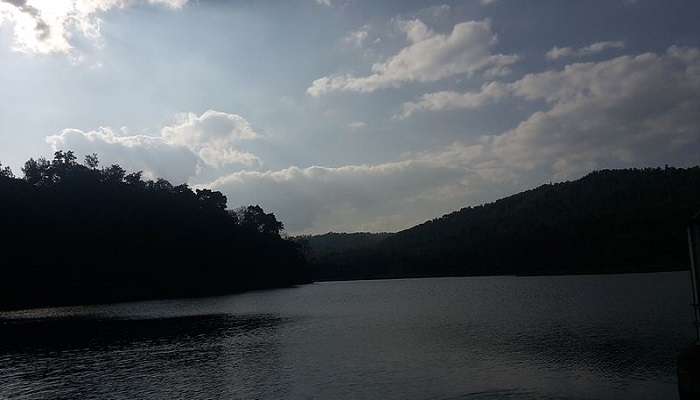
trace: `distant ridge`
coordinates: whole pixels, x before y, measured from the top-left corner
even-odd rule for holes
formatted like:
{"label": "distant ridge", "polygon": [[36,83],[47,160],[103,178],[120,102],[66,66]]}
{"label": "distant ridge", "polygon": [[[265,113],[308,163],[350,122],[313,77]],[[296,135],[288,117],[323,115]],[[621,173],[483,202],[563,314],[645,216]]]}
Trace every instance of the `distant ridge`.
{"label": "distant ridge", "polygon": [[[307,237],[318,280],[332,280],[438,276],[560,274],[636,272],[678,270],[687,268],[688,261],[685,228],[690,218],[700,210],[700,168],[667,168],[648,169],[600,170],[574,181],[545,185],[486,204],[462,209],[394,234],[350,236],[346,233]],[[355,244],[351,246],[341,244],[349,241]]]}

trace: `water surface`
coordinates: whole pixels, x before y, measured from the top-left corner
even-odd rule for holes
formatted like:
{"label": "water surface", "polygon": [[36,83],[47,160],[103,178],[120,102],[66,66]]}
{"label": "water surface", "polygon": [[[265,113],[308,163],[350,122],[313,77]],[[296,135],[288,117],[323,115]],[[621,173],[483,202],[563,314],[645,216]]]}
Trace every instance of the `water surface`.
{"label": "water surface", "polygon": [[677,399],[674,360],[678,352],[694,340],[688,275],[684,273],[596,276],[447,278],[319,283],[300,287],[205,299],[130,303],[104,306],[72,307],[0,313],[0,399],[80,398],[85,399],[471,399]]}

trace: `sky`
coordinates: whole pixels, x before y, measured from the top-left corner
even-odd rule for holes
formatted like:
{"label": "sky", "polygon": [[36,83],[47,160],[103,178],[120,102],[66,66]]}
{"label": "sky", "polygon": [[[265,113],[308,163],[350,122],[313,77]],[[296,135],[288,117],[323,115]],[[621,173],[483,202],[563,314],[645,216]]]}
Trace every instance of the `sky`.
{"label": "sky", "polygon": [[31,157],[50,157],[55,150],[73,150],[81,157],[96,152],[104,166],[116,163],[147,176],[224,192],[230,208],[256,203],[281,218],[289,234],[335,231],[397,231],[464,207],[481,204],[546,183],[576,179],[596,169],[699,165],[700,157],[700,2],[665,0],[562,1],[558,0],[369,1],[355,0],[0,0],[0,161],[20,176],[23,163]]}

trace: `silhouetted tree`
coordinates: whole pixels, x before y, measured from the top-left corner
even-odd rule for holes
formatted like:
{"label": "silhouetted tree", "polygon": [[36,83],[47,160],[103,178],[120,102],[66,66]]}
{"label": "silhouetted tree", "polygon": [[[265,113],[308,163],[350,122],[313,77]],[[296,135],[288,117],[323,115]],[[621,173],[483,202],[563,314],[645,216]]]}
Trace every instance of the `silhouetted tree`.
{"label": "silhouetted tree", "polygon": [[278,236],[284,227],[282,222],[278,221],[273,213],[265,213],[263,209],[258,205],[241,208],[238,212],[238,219],[241,225],[249,229],[265,234]]}
{"label": "silhouetted tree", "polygon": [[98,169],[98,158],[94,154],[85,158],[85,165],[78,164],[73,151],[56,151],[51,162],[43,158],[28,160],[23,167],[24,179],[14,179],[7,168],[0,167],[0,218],[2,222],[0,262],[4,272],[0,281],[0,308],[104,302],[151,298],[212,295],[259,288],[286,286],[308,280],[308,271],[298,245],[278,236],[281,223],[258,207],[254,209],[256,230],[244,226],[226,210],[227,198],[220,192],[204,189],[193,192],[186,184],[174,186],[166,180],[143,181],[141,172],[126,173],[118,164]]}
{"label": "silhouetted tree", "polygon": [[212,191],[208,189],[196,189],[196,196],[197,200],[201,203],[204,208],[217,209],[222,211],[226,209],[227,201],[226,197],[221,193],[216,191]]}
{"label": "silhouetted tree", "polygon": [[99,159],[97,154],[96,153],[92,153],[85,156],[85,165],[90,169],[95,170],[98,168],[99,164]]}
{"label": "silhouetted tree", "polygon": [[116,184],[120,183],[125,179],[126,173],[124,169],[118,165],[114,164],[109,167],[103,168],[101,174],[103,182],[110,184]]}
{"label": "silhouetted tree", "polygon": [[36,160],[31,158],[27,161],[22,169],[24,175],[24,179],[30,184],[34,185],[46,182],[49,178],[50,174],[49,173],[51,165],[45,158],[42,157]]}
{"label": "silhouetted tree", "polygon": [[0,177],[9,178],[14,178],[14,175],[12,171],[9,166],[2,166],[2,163],[0,163]]}
{"label": "silhouetted tree", "polygon": [[124,178],[124,180],[128,185],[136,187],[144,187],[144,183],[142,180],[142,171],[137,171],[139,172],[135,172],[127,174]]}

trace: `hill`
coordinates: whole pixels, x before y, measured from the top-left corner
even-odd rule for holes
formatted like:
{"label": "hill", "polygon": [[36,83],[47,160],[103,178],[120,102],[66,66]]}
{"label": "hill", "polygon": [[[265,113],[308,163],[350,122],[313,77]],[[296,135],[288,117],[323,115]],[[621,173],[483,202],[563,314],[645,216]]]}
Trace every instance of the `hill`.
{"label": "hill", "polygon": [[99,169],[97,156],[88,156],[84,166],[77,162],[72,152],[57,152],[53,160],[31,159],[23,167],[24,178],[14,178],[9,169],[0,167],[0,266],[2,274],[0,281],[0,309],[73,304],[100,303],[131,300],[216,295],[251,289],[286,286],[308,280],[305,261],[298,245],[281,237],[282,223],[258,206],[248,206],[231,213],[226,210],[227,200],[221,193],[204,189],[193,191],[186,185],[174,186],[164,179],[143,181],[140,172],[127,174],[118,164]]}
{"label": "hill", "polygon": [[688,264],[686,226],[693,214],[700,210],[700,166],[686,169],[674,168],[611,170],[596,171],[576,181],[544,185],[488,204],[465,208],[391,235],[362,247],[353,247],[319,256],[314,262],[318,279],[360,279],[435,276],[495,275],[502,274],[559,274],[641,272],[686,269]]}
{"label": "hill", "polygon": [[[334,268],[320,268],[314,269],[314,278],[318,280],[328,280],[339,279],[338,274],[339,273],[338,266],[352,264],[354,254],[368,251],[375,245],[390,236],[390,233],[371,233],[367,232],[347,233],[340,233],[331,232],[324,234],[299,236],[292,239],[300,244],[308,261],[313,265],[317,266],[329,260],[333,260]],[[356,271],[356,267],[352,269]]]}

